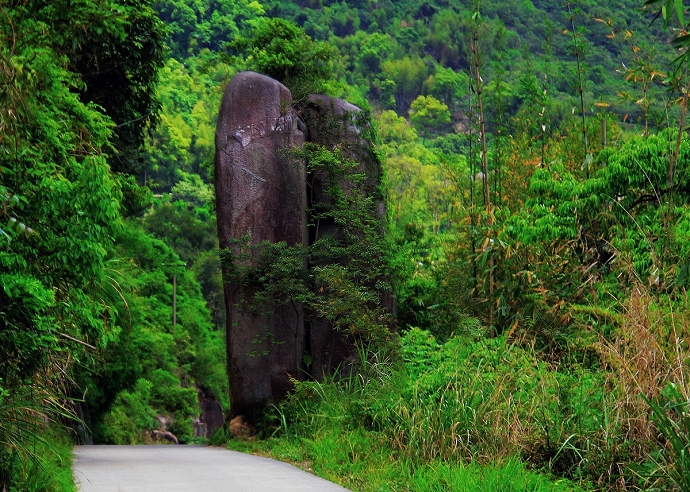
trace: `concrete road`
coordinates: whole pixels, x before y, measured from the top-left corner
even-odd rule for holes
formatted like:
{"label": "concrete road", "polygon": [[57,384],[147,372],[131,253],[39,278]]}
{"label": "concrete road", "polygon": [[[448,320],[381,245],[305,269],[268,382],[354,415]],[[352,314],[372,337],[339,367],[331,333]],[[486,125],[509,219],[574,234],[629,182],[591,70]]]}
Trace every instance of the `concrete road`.
{"label": "concrete road", "polygon": [[344,488],[282,462],[223,449],[200,446],[174,445],[152,446],[75,446],[74,474],[82,492],[267,492],[271,491],[300,492],[348,492]]}

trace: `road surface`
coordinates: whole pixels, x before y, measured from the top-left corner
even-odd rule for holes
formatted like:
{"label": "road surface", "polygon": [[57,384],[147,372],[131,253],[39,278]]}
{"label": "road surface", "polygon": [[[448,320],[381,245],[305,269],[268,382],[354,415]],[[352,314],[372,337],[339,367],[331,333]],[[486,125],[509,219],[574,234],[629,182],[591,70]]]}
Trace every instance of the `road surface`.
{"label": "road surface", "polygon": [[75,446],[74,451],[74,475],[82,492],[283,492],[347,492],[346,489],[287,464],[273,460],[219,448],[181,445],[154,445],[150,446]]}

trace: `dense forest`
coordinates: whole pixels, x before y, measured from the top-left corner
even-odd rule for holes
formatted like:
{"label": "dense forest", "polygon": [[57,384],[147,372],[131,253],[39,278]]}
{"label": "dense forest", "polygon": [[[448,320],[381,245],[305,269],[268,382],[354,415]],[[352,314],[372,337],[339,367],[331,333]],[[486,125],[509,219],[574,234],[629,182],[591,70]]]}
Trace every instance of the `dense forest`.
{"label": "dense forest", "polygon": [[[132,444],[156,442],[156,431],[166,430],[182,443],[209,442],[294,462],[353,490],[690,490],[690,354],[687,285],[690,280],[690,144],[687,138],[688,73],[686,8],[681,0],[508,0],[504,1],[414,0],[156,0],[0,0],[0,485],[3,491],[74,491],[69,452],[74,443]],[[207,441],[195,432],[201,397],[214,399],[228,412],[223,285],[216,227],[213,174],[215,120],[225,85],[242,70],[254,70],[282,81],[298,100],[316,92],[346,99],[372,115],[378,152],[384,164],[386,208],[385,269],[396,293],[396,332],[385,338],[350,315],[338,327],[363,334],[357,373],[295,384],[294,392],[253,420],[249,436],[223,427]],[[359,306],[360,321],[378,306]],[[342,296],[355,306],[359,291]]]}

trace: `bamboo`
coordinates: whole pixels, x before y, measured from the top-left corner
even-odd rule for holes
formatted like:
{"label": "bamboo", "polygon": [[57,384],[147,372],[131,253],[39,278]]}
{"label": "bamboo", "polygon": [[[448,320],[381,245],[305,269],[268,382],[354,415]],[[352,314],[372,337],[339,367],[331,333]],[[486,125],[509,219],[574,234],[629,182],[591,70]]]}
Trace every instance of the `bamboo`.
{"label": "bamboo", "polygon": [[176,277],[176,273],[174,273],[173,276],[173,304],[172,308],[173,312],[173,333],[175,333],[176,329],[176,294],[177,286]]}
{"label": "bamboo", "polygon": [[[491,233],[491,228],[493,225],[493,217],[491,209],[491,205],[489,179],[485,121],[482,98],[483,88],[480,70],[478,41],[479,42],[478,24],[479,20],[479,5],[477,4],[475,23],[473,27],[472,49],[474,66],[474,74],[477,96],[477,105],[479,116],[479,125],[481,148],[481,159],[484,202],[487,223],[488,227],[487,239]],[[492,301],[494,290],[494,278],[493,274],[494,264],[493,254],[489,254],[489,310],[488,314],[489,320],[489,326],[493,326],[493,305]]]}

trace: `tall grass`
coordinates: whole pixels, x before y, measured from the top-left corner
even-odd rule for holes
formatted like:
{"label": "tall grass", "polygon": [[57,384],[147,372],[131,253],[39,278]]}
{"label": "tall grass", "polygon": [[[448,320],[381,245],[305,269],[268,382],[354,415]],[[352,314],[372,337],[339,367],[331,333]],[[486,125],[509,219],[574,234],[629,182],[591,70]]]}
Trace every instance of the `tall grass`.
{"label": "tall grass", "polygon": [[680,390],[687,390],[671,382],[663,391],[663,397],[656,401],[647,401],[652,411],[652,418],[655,424],[665,439],[666,445],[659,452],[652,455],[650,461],[655,465],[646,479],[655,486],[661,485],[661,489],[671,486],[682,492],[690,492],[690,401],[687,394],[683,394]]}
{"label": "tall grass", "polygon": [[489,463],[494,460],[520,457],[538,468],[572,478],[581,478],[588,463],[583,449],[587,437],[600,427],[604,401],[603,378],[594,371],[577,368],[562,371],[538,358],[531,347],[522,347],[509,343],[505,338],[481,339],[453,338],[440,346],[429,334],[412,329],[403,339],[403,350],[408,374],[390,395],[390,401],[376,410],[376,419],[394,447],[412,460]]}
{"label": "tall grass", "polygon": [[71,467],[71,452],[72,444],[64,433],[65,423],[76,418],[64,395],[65,391],[59,384],[51,371],[59,368],[58,363],[53,363],[46,371],[37,373],[29,384],[15,387],[10,390],[0,387],[0,491],[5,492],[15,491],[30,492],[70,492],[75,490]]}
{"label": "tall grass", "polygon": [[[567,480],[557,482],[544,475],[528,469],[521,460],[527,449],[544,448],[549,439],[553,439],[551,457],[555,456],[559,437],[551,428],[560,419],[552,415],[557,409],[557,397],[549,392],[558,385],[558,378],[525,350],[506,343],[504,339],[475,340],[458,338],[439,345],[429,333],[411,329],[402,340],[404,365],[400,366],[374,360],[363,372],[324,382],[296,382],[295,392],[285,401],[271,409],[273,428],[263,435],[269,439],[242,443],[234,442],[230,446],[269,452],[273,456],[310,467],[321,475],[357,490],[578,490]],[[545,414],[541,406],[545,401],[549,407]]]}
{"label": "tall grass", "polygon": [[625,440],[633,473],[648,490],[676,490],[690,491],[690,427],[690,385],[689,348],[690,325],[687,310],[675,311],[673,304],[667,300],[663,304],[640,287],[636,287],[624,306],[623,321],[613,340],[602,343],[602,352],[608,368],[609,386],[613,391],[614,401],[612,418],[616,423],[616,428]]}
{"label": "tall grass", "polygon": [[69,438],[62,430],[46,429],[41,434],[41,439],[36,441],[35,447],[32,442],[32,459],[22,459],[20,454],[16,453],[10,456],[13,475],[11,484],[6,484],[3,491],[12,492],[77,492],[72,472],[72,456],[71,452],[73,444]]}

